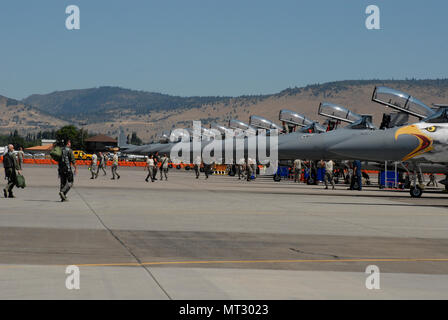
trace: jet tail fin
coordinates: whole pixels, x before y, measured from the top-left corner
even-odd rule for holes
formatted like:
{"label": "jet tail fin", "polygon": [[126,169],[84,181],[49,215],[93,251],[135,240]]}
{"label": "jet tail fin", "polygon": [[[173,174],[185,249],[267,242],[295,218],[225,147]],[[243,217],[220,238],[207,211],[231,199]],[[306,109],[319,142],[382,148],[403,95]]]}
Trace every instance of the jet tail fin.
{"label": "jet tail fin", "polygon": [[121,148],[129,146],[127,142],[127,137],[123,129],[123,128],[120,127],[120,133],[118,139],[118,147]]}

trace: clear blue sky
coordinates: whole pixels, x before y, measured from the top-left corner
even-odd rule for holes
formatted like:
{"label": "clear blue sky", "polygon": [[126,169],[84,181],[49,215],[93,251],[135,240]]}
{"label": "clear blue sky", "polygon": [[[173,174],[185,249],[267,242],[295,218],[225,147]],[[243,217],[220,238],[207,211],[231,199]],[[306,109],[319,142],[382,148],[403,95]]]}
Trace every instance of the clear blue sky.
{"label": "clear blue sky", "polygon": [[[306,0],[156,0],[125,1],[101,0],[56,0],[34,1],[15,0],[0,2],[0,94],[19,99],[34,93],[47,93],[58,90],[85,88],[107,85],[187,96],[194,95],[232,95],[273,93],[289,87],[347,79],[396,78],[448,78],[448,0],[416,0]],[[81,31],[68,31],[65,27],[65,7],[71,4],[79,5],[81,13]],[[365,8],[371,3],[381,8],[381,30],[371,32],[365,28]]]}

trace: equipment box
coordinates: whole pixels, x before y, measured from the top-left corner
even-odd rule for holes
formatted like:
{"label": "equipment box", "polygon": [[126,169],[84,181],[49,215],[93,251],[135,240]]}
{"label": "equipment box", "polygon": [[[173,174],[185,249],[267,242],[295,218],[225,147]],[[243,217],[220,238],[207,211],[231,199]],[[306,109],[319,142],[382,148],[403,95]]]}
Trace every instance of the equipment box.
{"label": "equipment box", "polygon": [[398,173],[397,173],[394,171],[381,171],[380,174],[380,186],[383,186],[388,188],[392,188],[398,186]]}
{"label": "equipment box", "polygon": [[279,166],[277,171],[277,175],[281,177],[285,177],[285,178],[289,177],[289,167],[285,166]]}

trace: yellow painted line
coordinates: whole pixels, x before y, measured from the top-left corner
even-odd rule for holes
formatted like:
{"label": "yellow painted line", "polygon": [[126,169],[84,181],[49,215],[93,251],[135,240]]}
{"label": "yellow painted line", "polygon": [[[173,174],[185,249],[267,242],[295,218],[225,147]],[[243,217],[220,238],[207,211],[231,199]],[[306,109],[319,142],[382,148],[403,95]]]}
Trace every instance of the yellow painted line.
{"label": "yellow painted line", "polygon": [[178,261],[152,262],[134,263],[112,264],[80,264],[76,266],[83,267],[108,266],[144,266],[167,265],[174,265],[197,264],[246,264],[269,263],[320,263],[343,262],[448,262],[448,258],[437,259],[426,258],[422,259],[336,259],[314,260],[303,260],[305,259],[297,260],[224,260],[194,261]]}
{"label": "yellow painted line", "polygon": [[[394,258],[388,259],[328,259],[320,260],[316,259],[282,260],[216,260],[194,261],[167,261],[153,262],[133,263],[115,263],[93,264],[69,264],[71,265],[75,265],[79,267],[127,267],[125,266],[134,267],[149,266],[168,265],[184,265],[189,264],[193,265],[204,264],[255,264],[270,263],[274,264],[287,263],[330,263],[345,262],[349,263],[362,262],[436,262],[448,262],[448,258],[408,258],[406,259]],[[0,269],[40,266],[38,265],[2,265]],[[52,265],[57,267],[66,267],[68,264],[63,265]],[[48,266],[53,266],[51,265],[45,265]]]}

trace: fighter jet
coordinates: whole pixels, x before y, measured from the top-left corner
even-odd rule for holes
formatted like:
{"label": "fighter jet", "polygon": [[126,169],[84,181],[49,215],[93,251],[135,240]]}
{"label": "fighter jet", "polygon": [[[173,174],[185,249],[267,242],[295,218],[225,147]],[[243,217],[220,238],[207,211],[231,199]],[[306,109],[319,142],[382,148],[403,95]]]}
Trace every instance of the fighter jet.
{"label": "fighter jet", "polygon": [[[319,115],[327,117],[340,123],[344,122],[351,124],[361,120],[362,116],[351,111],[347,108],[333,103],[324,102],[320,104],[318,111]],[[408,124],[409,114],[403,111],[399,111],[389,114],[384,114],[382,123],[380,129],[390,128],[402,126]],[[445,165],[430,163],[423,163],[419,164],[420,173],[447,173],[447,169]],[[379,162],[367,161],[363,164],[363,168],[369,170],[384,170],[385,164]],[[399,172],[405,172],[409,173],[409,163],[401,162],[397,164],[396,170]],[[396,91],[396,94],[402,96],[405,94],[397,91]],[[389,88],[386,91],[391,92]],[[342,164],[346,165],[343,161]]]}
{"label": "fighter jet", "polygon": [[174,132],[170,130],[165,130],[160,133],[157,138],[156,142],[139,146],[134,145],[126,143],[126,137],[122,129],[118,141],[118,146],[122,152],[126,154],[139,155],[147,155],[151,153],[160,152],[163,150],[169,150],[174,142],[175,144],[183,139],[182,134],[188,133],[190,129],[185,129]]}
{"label": "fighter jet", "polygon": [[[374,90],[372,100],[409,115],[417,117],[421,120],[414,124],[390,128],[389,124],[380,131],[373,124],[369,115],[353,115],[340,117],[350,124],[343,128],[328,132],[322,127],[312,133],[304,132],[294,132],[278,136],[278,146],[276,150],[279,160],[301,159],[318,160],[325,159],[342,160],[389,161],[401,161],[408,162],[412,165],[416,178],[419,165],[424,163],[435,164],[446,166],[448,159],[448,117],[446,108],[442,108],[437,112],[412,96],[386,87],[379,87]],[[243,143],[236,143],[236,138],[213,141],[222,144],[220,149],[224,152],[233,149],[233,153],[242,149],[246,157],[249,144],[257,144],[257,136],[249,136],[244,139]],[[272,130],[281,130],[282,128],[274,123],[262,117],[251,116],[250,127],[262,128],[268,132]],[[193,152],[202,152],[211,141],[204,141],[191,147],[191,141],[184,141],[176,144],[167,145],[163,152],[171,152],[173,145],[181,149],[183,145],[188,144],[191,160]],[[410,195],[417,197],[421,196],[423,188],[417,184],[417,179],[414,177]],[[291,124],[296,124],[293,118],[289,118]],[[216,155],[217,158],[224,158],[224,155]],[[284,116],[282,120],[289,120]],[[316,127],[316,122],[311,123]],[[323,111],[325,105],[321,105]],[[201,131],[203,135],[207,131]]]}
{"label": "fighter jet", "polygon": [[[317,135],[299,134],[295,133],[283,136],[278,145],[279,157],[312,159],[355,160],[377,161],[381,162],[388,161],[400,161],[409,162],[414,168],[415,173],[420,163],[431,163],[444,165],[448,164],[448,109],[443,108],[436,112],[411,96],[389,88],[381,87],[375,89],[372,100],[386,105],[399,111],[406,112],[423,120],[414,124],[380,130],[375,130],[367,117],[353,123],[344,128]],[[411,190],[411,195],[415,197],[421,196],[423,188],[417,184],[415,176]],[[387,100],[382,98],[389,96]]]}
{"label": "fighter jet", "polygon": [[[298,159],[321,160],[321,159],[379,161],[377,162],[393,161],[408,162],[413,168],[414,172],[413,185],[411,189],[411,196],[421,196],[423,188],[417,184],[417,171],[420,165],[425,163],[446,166],[448,159],[448,120],[447,109],[441,109],[437,112],[433,109],[428,107],[417,99],[411,96],[389,88],[377,87],[374,92],[372,99],[400,112],[404,112],[420,119],[425,119],[413,124],[379,130],[372,123],[370,115],[354,115],[340,117],[350,123],[349,125],[340,129],[319,134],[313,133],[294,132],[278,136],[278,160]],[[267,121],[252,121],[259,127],[271,130],[273,126]],[[245,139],[244,146],[246,153],[248,144],[255,143],[256,137],[249,137]],[[223,151],[232,143],[225,146],[223,141]],[[325,105],[321,105],[321,111],[323,111]],[[234,151],[238,148],[233,144]]]}

